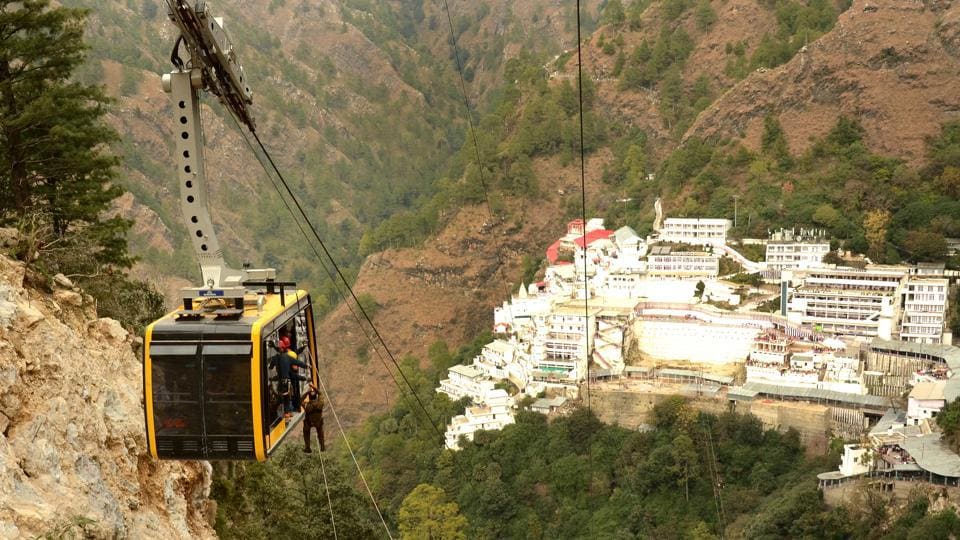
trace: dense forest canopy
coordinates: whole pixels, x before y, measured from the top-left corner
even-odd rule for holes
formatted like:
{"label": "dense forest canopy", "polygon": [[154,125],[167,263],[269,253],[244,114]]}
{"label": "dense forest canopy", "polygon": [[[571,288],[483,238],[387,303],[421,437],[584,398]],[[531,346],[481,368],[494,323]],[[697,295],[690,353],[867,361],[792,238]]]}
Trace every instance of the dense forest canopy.
{"label": "dense forest canopy", "polygon": [[[815,474],[835,467],[839,462],[837,439],[828,456],[806,458],[797,432],[765,430],[756,417],[733,413],[715,415],[699,412],[682,398],[676,397],[656,406],[650,430],[634,431],[601,423],[586,406],[551,421],[536,412],[520,411],[516,423],[498,432],[480,432],[458,452],[446,450],[423,413],[402,398],[388,413],[371,418],[349,439],[389,528],[414,538],[720,538],[721,518],[726,537],[769,538],[945,538],[946,532],[960,532],[960,520],[953,511],[927,512],[930,503],[925,492],[911,494],[908,512],[900,513],[873,489],[856,492],[863,504],[828,508],[817,489]],[[350,454],[339,439],[324,456],[306,455],[292,447],[281,450],[279,458],[264,464],[218,466],[213,496],[219,501],[217,529],[223,538],[270,538],[277,534],[317,538],[332,537],[333,527],[322,474],[326,474],[337,532],[367,539],[383,535],[381,522],[357,476]],[[442,341],[431,346],[430,367],[421,371],[415,358],[406,359],[403,367],[434,421],[443,424],[463,408],[433,390],[448,365],[473,357],[483,340],[452,353]]]}

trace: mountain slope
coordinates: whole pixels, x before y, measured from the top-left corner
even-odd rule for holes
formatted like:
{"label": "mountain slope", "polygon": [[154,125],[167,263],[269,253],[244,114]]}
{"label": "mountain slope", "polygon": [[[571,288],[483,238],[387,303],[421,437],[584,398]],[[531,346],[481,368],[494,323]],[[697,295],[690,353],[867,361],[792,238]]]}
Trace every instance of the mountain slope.
{"label": "mountain slope", "polygon": [[[253,87],[258,129],[339,262],[352,274],[360,264],[357,246],[364,230],[432,195],[453,154],[463,142],[466,123],[444,10],[435,5],[414,1],[325,0],[321,2],[263,0],[255,1],[221,0],[207,5],[225,19]],[[159,75],[172,69],[167,58],[176,36],[161,2],[150,0],[66,0],[64,4],[89,8],[90,61],[79,77],[85,81],[105,84],[118,102],[109,119],[123,139],[117,151],[125,158],[121,183],[134,196],[117,208],[123,216],[138,220],[132,240],[134,253],[144,258],[137,273],[160,282],[171,298],[184,279],[196,280],[195,263],[180,220],[175,177],[170,161],[171,133],[168,99],[159,89]],[[235,265],[248,261],[257,266],[269,265],[312,288],[322,307],[337,301],[336,295],[299,235],[250,150],[220,107],[207,98],[204,105],[210,197],[213,215],[227,258]],[[528,32],[562,20],[563,8],[538,0],[515,10],[510,2],[451,7],[466,72],[474,108],[483,106],[485,92],[501,77],[504,61],[519,50],[540,51],[571,36],[570,29],[552,32],[555,40],[538,40]]]}
{"label": "mountain slope", "polygon": [[[849,7],[821,2],[819,15],[835,17],[817,22],[824,36],[813,38],[805,49],[796,44],[805,34],[784,29],[785,14],[753,0],[733,0],[716,6],[714,23],[702,27],[691,2],[678,13],[667,13],[666,3],[654,3],[627,21],[600,26],[584,45],[584,72],[591,74],[597,98],[593,109],[604,119],[600,149],[589,156],[587,201],[592,214],[611,216],[609,226],[629,225],[641,231],[648,229],[653,197],[669,193],[668,211],[681,213],[684,208],[712,208],[710,216],[732,214],[732,195],[749,183],[752,196],[772,207],[792,185],[776,167],[748,174],[733,156],[727,169],[737,177],[695,178],[714,151],[710,145],[693,145],[689,158],[705,160],[698,167],[668,171],[665,177],[648,180],[645,173],[657,171],[671,155],[698,137],[733,138],[724,148],[736,149],[738,137],[750,148],[758,149],[764,119],[770,112],[780,120],[794,156],[836,127],[838,115],[847,114],[864,125],[868,147],[876,153],[907,159],[914,168],[925,158],[924,137],[940,133],[940,123],[951,118],[957,97],[947,95],[956,69],[956,9],[944,3],[889,2],[877,8],[863,1]],[[496,225],[488,235],[479,225],[488,218],[482,206],[455,210],[419,249],[390,250],[370,256],[361,271],[357,287],[382,305],[375,320],[398,358],[411,353],[425,361],[427,347],[437,338],[458,346],[489,327],[490,313],[518,285],[522,255],[539,257],[550,240],[562,232],[563,216],[572,216],[570,204],[553,199],[557,190],[578,194],[578,186],[556,178],[576,179],[576,167],[562,168],[563,157],[538,158],[535,173],[541,190],[526,203],[537,208],[537,220],[509,209],[498,214],[519,225],[515,230]],[[361,414],[383,410],[394,389],[378,360],[370,354],[359,331],[348,329],[351,315],[342,308],[323,323],[322,332],[334,337],[329,357],[334,385],[352,411]],[[662,40],[682,46],[671,67],[657,67],[660,78],[626,85],[626,70],[634,58],[647,58]],[[551,89],[575,79],[576,55],[565,55],[548,83]],[[808,213],[809,200],[771,216],[755,216],[787,225]],[[771,43],[801,49],[795,56],[764,60]],[[507,155],[515,133],[509,130],[489,159],[495,162]],[[518,126],[530,101],[525,96],[503,123]],[[622,171],[634,148],[641,158],[640,173]],[[668,96],[671,70],[678,76],[681,98]],[[503,235],[522,240],[515,249],[500,249]],[[705,79],[708,90],[697,106],[691,98]],[[742,73],[753,62],[783,65]],[[804,183],[830,171],[812,169]],[[684,112],[678,115],[664,105],[671,101]],[[650,68],[650,60],[639,60],[640,67]],[[504,264],[493,264],[499,252]],[[450,252],[450,243],[464,247]],[[349,358],[362,358],[360,367]],[[844,223],[855,230],[860,223]],[[488,147],[480,131],[485,154]]]}
{"label": "mountain slope", "polygon": [[900,1],[876,2],[858,0],[842,15],[833,31],[807,46],[789,62],[777,68],[754,73],[729,91],[703,112],[687,132],[686,136],[743,138],[748,148],[759,149],[764,117],[770,113],[779,118],[793,152],[804,152],[813,140],[827,133],[839,115],[859,119],[866,132],[865,142],[870,149],[881,154],[900,157],[915,165],[925,157],[924,139],[938,133],[940,124],[960,116],[960,98],[956,91],[960,75],[960,6],[950,2],[928,2]]}
{"label": "mountain slope", "polygon": [[[564,232],[568,214],[565,209],[573,199],[579,200],[579,166],[558,166],[556,159],[543,159],[534,164],[538,177],[551,179],[550,187],[533,200],[505,199],[506,211],[493,218],[485,205],[470,205],[454,211],[445,226],[420,247],[387,250],[369,256],[361,269],[355,288],[358,295],[369,295],[378,305],[373,320],[387,345],[398,361],[410,354],[425,363],[428,350],[434,342],[443,341],[454,348],[471,341],[479,334],[492,329],[492,310],[518,288],[522,280],[524,255],[539,261],[546,246]],[[372,347],[348,306],[341,305],[320,324],[321,357],[327,377],[336,395],[335,406],[348,421],[357,423],[371,413],[384,411],[396,397],[397,389],[376,351],[380,351],[391,372],[396,371],[371,332]],[[599,164],[609,156],[602,152],[588,160],[588,192],[597,192]]]}

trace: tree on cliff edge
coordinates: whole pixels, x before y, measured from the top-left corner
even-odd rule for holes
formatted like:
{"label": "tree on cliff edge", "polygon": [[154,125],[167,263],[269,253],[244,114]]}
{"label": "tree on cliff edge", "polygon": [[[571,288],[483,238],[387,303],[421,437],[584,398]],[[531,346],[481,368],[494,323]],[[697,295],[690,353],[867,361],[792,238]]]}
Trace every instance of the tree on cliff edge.
{"label": "tree on cliff edge", "polygon": [[15,226],[22,232],[17,255],[25,260],[32,260],[35,253],[41,253],[39,263],[49,270],[83,275],[100,274],[105,268],[130,266],[125,234],[131,223],[118,217],[107,218],[109,203],[123,192],[113,181],[118,160],[107,152],[107,146],[118,138],[116,132],[103,122],[107,98],[100,87],[81,84],[70,79],[73,71],[83,62],[86,48],[82,40],[86,10],[50,6],[50,0],[0,1],[0,194],[0,225]]}

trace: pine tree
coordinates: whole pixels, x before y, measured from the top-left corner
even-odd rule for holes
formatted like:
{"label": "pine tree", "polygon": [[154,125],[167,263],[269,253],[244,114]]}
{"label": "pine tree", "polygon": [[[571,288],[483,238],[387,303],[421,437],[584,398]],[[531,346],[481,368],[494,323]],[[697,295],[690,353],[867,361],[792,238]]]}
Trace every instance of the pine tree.
{"label": "pine tree", "polygon": [[124,236],[131,223],[117,217],[104,217],[110,203],[123,192],[114,182],[117,159],[104,149],[118,138],[116,132],[103,122],[107,98],[100,87],[90,86],[71,80],[72,73],[84,60],[86,47],[82,39],[86,10],[50,6],[50,0],[0,1],[0,189],[5,194],[0,199],[0,224],[20,226],[22,237],[31,241],[21,243],[18,255],[30,261],[36,252],[50,255],[43,263],[59,272],[98,273],[102,266],[127,266],[131,263]]}

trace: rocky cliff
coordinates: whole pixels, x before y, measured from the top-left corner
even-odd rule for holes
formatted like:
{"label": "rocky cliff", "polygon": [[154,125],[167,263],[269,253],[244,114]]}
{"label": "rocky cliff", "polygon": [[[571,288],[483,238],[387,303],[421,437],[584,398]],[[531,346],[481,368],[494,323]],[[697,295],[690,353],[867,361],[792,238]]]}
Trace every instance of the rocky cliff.
{"label": "rocky cliff", "polygon": [[93,300],[61,276],[44,292],[29,284],[38,281],[22,265],[0,255],[0,538],[63,537],[128,538],[210,538],[215,536],[210,524],[215,508],[209,499],[210,465],[202,462],[157,462],[147,455],[143,425],[142,370],[134,339],[113,319],[96,319]]}

